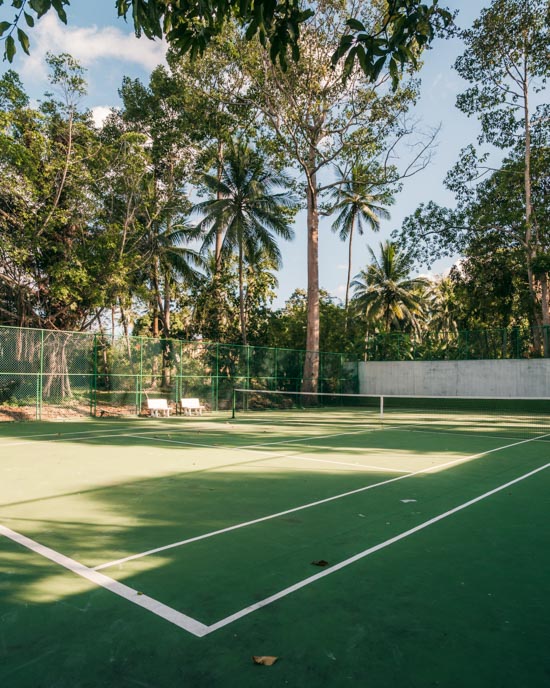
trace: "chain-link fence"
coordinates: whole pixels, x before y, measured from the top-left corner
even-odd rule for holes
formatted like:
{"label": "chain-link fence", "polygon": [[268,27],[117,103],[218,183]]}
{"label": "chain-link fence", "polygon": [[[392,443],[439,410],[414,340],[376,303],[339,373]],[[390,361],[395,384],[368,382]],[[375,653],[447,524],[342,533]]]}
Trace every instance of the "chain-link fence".
{"label": "chain-link fence", "polygon": [[[305,351],[274,348],[157,339],[142,337],[108,336],[98,333],[80,333],[39,330],[2,326],[0,330],[0,411],[4,417],[21,418],[55,418],[82,415],[129,415],[142,413],[148,398],[164,398],[173,403],[184,397],[197,397],[211,410],[229,410],[234,388],[298,391],[302,388]],[[319,358],[319,392],[355,393],[358,389],[358,361],[341,354],[320,352],[313,354]]]}
{"label": "chain-link fence", "polygon": [[550,327],[525,327],[467,330],[452,332],[431,331],[420,335],[401,333],[378,334],[369,336],[366,343],[366,359],[375,361],[390,360],[402,361],[411,360],[466,360],[489,359],[512,359],[546,357],[550,356]]}

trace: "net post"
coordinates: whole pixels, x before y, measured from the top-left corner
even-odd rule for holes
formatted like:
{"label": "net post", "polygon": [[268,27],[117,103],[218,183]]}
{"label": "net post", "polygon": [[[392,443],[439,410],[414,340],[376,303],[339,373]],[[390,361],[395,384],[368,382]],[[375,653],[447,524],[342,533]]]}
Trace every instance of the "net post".
{"label": "net post", "polygon": [[236,392],[235,388],[233,388],[232,395],[232,413],[231,418],[234,419],[235,419],[236,406]]}
{"label": "net post", "polygon": [[384,415],[384,397],[382,394],[380,397],[380,418],[383,419]]}

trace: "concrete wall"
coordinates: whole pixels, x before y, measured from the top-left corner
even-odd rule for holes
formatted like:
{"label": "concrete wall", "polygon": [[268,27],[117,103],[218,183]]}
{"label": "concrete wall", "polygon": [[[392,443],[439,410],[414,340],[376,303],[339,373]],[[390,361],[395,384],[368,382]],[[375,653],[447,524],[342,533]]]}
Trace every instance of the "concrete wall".
{"label": "concrete wall", "polygon": [[461,361],[417,361],[361,362],[359,368],[360,392],[367,394],[384,394],[430,396],[527,397],[550,397],[550,359],[535,359],[533,360],[483,360]]}

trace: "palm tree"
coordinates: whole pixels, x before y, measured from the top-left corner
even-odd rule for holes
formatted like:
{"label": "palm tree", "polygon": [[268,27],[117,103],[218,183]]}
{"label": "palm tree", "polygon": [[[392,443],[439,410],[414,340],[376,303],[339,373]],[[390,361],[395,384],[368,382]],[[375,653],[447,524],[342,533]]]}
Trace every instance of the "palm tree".
{"label": "palm tree", "polygon": [[194,211],[204,215],[196,228],[204,233],[203,250],[216,242],[216,236],[223,232],[222,253],[227,257],[236,251],[238,255],[240,326],[243,344],[247,343],[244,284],[244,268],[248,256],[253,256],[260,247],[266,256],[279,265],[282,258],[276,242],[276,235],[290,241],[295,234],[290,226],[291,212],[295,205],[292,195],[284,190],[275,194],[274,189],[288,186],[287,179],[270,168],[262,157],[242,140],[229,144],[221,175],[204,174],[200,179],[213,198],[195,206]]}
{"label": "palm tree", "polygon": [[427,301],[426,292],[429,283],[427,279],[420,277],[410,278],[411,261],[407,254],[399,250],[398,246],[390,241],[380,243],[380,258],[369,248],[372,259],[372,263],[355,277],[351,285],[354,289],[354,303],[358,310],[363,313],[369,323],[376,323],[382,320],[384,332],[389,332],[393,329],[401,329],[409,327],[416,331],[419,331],[419,319],[424,315]]}
{"label": "palm tree", "polygon": [[344,241],[349,240],[348,263],[345,302],[345,310],[348,310],[352,263],[352,248],[354,231],[356,226],[360,235],[363,235],[365,226],[374,232],[378,232],[381,220],[386,220],[390,218],[390,214],[384,206],[393,203],[393,198],[386,192],[374,193],[372,183],[369,183],[369,175],[368,168],[356,162],[352,167],[349,174],[337,166],[338,177],[337,186],[332,190],[331,195],[335,202],[331,208],[330,213],[338,212],[338,216],[332,225],[332,230],[339,233],[340,239]]}
{"label": "palm tree", "polygon": [[450,277],[446,277],[440,276],[432,281],[429,286],[430,310],[430,317],[429,321],[430,329],[438,333],[439,337],[446,338],[450,335],[456,335],[458,330],[457,319],[457,301],[453,283]]}
{"label": "palm tree", "polygon": [[204,261],[201,254],[188,246],[189,242],[198,238],[198,230],[183,223],[177,226],[161,228],[151,236],[152,276],[153,287],[157,302],[156,306],[163,319],[163,333],[165,338],[170,337],[170,303],[177,279],[188,285],[194,284],[200,276],[198,269],[204,267]]}
{"label": "palm tree", "polygon": [[200,254],[187,245],[192,240],[198,238],[198,230],[183,223],[172,227],[170,219],[165,223],[152,223],[144,238],[141,248],[146,264],[151,287],[153,319],[153,337],[159,337],[159,319],[162,319],[163,350],[161,386],[167,388],[171,353],[168,342],[171,328],[171,304],[178,279],[188,286],[195,284],[200,278],[200,273],[197,268],[203,267],[204,261]]}

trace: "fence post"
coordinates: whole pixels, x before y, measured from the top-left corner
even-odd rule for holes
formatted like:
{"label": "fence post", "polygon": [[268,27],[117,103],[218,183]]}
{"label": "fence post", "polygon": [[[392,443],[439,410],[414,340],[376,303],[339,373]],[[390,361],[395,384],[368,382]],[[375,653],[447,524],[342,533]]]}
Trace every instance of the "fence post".
{"label": "fence post", "polygon": [[140,363],[137,383],[136,406],[136,414],[138,417],[141,411],[142,399],[143,377],[143,337],[140,336],[139,339]]}
{"label": "fence post", "polygon": [[214,400],[215,410],[218,411],[219,409],[219,342],[216,342],[216,361],[214,381],[214,392],[215,396]]}
{"label": "fence post", "polygon": [[92,372],[90,380],[90,416],[93,416],[97,414],[97,334],[94,334],[92,341]]}
{"label": "fence post", "polygon": [[42,328],[41,332],[40,355],[40,368],[37,387],[37,400],[36,415],[38,421],[42,419],[43,386],[44,364],[44,331]]}
{"label": "fence post", "polygon": [[183,342],[184,341],[180,340],[180,348],[179,357],[180,355],[179,363],[178,372],[176,376],[176,411],[179,407],[180,401],[183,396]]}
{"label": "fence post", "polygon": [[247,357],[246,355],[247,363],[247,375],[246,377],[247,381],[246,388],[250,390],[250,352],[251,348],[250,345],[247,345]]}

